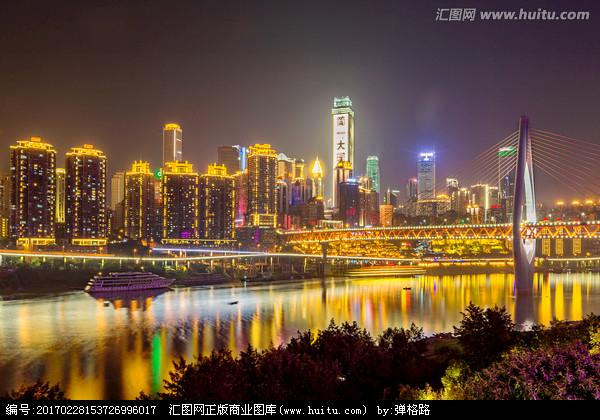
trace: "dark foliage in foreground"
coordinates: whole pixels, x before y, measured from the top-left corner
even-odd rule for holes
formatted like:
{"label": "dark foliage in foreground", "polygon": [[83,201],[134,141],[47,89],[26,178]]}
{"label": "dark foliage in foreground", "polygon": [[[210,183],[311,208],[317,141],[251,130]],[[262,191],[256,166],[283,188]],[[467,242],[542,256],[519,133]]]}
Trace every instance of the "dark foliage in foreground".
{"label": "dark foliage in foreground", "polygon": [[13,390],[11,393],[0,396],[0,400],[65,400],[64,392],[60,390],[58,384],[52,386],[47,382],[38,381],[32,385],[22,386],[17,390]]}
{"label": "dark foliage in foreground", "polygon": [[193,363],[187,363],[182,359],[176,362],[165,387],[165,391],[157,396],[166,399],[271,399],[275,400],[290,399],[375,399],[398,396],[399,385],[404,384],[416,387],[438,381],[448,365],[452,353],[446,348],[440,348],[439,353],[427,354],[428,346],[421,329],[413,325],[410,329],[389,329],[375,339],[355,323],[338,325],[332,322],[328,328],[315,334],[310,331],[300,333],[286,345],[258,352],[250,347],[235,359],[229,350],[216,351],[207,357],[198,357]]}

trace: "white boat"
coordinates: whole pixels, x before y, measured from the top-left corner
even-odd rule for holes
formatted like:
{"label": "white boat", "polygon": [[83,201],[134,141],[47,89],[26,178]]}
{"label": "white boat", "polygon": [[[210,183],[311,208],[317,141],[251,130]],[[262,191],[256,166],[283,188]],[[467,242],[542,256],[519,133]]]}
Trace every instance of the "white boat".
{"label": "white boat", "polygon": [[90,279],[84,290],[89,293],[105,292],[161,289],[168,288],[174,281],[174,279],[167,279],[150,272],[112,272],[107,275],[99,274]]}

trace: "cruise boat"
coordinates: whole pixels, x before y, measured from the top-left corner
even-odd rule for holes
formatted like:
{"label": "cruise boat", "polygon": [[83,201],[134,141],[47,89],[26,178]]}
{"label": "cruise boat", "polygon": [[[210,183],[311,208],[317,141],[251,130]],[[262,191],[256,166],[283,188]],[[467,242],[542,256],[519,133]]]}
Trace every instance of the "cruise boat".
{"label": "cruise boat", "polygon": [[174,279],[167,279],[150,272],[112,272],[107,275],[99,274],[90,279],[84,290],[89,293],[122,291],[124,292],[129,291],[148,290],[168,288],[174,281]]}

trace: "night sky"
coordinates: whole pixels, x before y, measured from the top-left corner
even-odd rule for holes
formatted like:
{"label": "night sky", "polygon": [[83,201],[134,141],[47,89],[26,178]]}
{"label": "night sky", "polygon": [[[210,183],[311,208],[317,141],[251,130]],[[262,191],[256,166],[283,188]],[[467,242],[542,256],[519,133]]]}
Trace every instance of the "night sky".
{"label": "night sky", "polygon": [[[148,159],[155,168],[161,160],[161,127],[165,122],[176,121],[183,126],[183,155],[202,171],[215,159],[219,144],[249,144],[267,142],[290,156],[311,160],[318,154],[330,170],[330,110],[334,96],[350,95],[356,114],[356,168],[363,173],[366,155],[380,155],[383,187],[403,188],[407,178],[415,173],[417,152],[434,146],[438,156],[438,181],[467,163],[470,158],[516,129],[518,115],[529,114],[532,126],[600,143],[600,8],[597,1],[536,2],[428,1],[332,1],[206,1],[3,2],[0,16],[0,141],[5,150],[18,139],[38,134],[54,144],[60,153],[59,165],[69,147],[91,142],[108,153],[110,173],[130,165],[133,159]],[[516,10],[520,9],[587,10],[592,14],[589,22],[435,22],[437,7],[475,7],[479,10]],[[554,189],[541,176],[537,193],[543,199],[574,196],[571,192]],[[2,167],[9,167],[7,152]]]}

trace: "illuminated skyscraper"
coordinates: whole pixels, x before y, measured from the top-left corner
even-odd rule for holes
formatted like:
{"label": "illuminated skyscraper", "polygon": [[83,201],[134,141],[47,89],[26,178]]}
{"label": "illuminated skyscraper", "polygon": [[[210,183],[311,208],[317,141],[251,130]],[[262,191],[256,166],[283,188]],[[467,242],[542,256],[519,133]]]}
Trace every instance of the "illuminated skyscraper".
{"label": "illuminated skyscraper", "polygon": [[324,195],[323,186],[323,178],[324,172],[318,157],[317,157],[311,168],[310,174],[311,186],[311,197],[319,197],[322,199]]}
{"label": "illuminated skyscraper", "polygon": [[417,166],[417,199],[420,200],[433,199],[436,197],[435,186],[435,154],[431,151],[426,153],[420,153]]}
{"label": "illuminated skyscraper", "polygon": [[498,173],[499,203],[501,208],[502,222],[511,223],[512,221],[512,213],[514,200],[515,180],[515,170],[514,163],[516,160],[516,150],[514,146],[501,147],[498,152]]}
{"label": "illuminated skyscraper", "polygon": [[11,178],[9,173],[4,172],[0,172],[0,238],[9,238],[10,236],[9,226],[10,214],[10,190]]}
{"label": "illuminated skyscraper", "polygon": [[193,164],[186,162],[166,162],[162,174],[163,218],[162,226],[163,230],[162,240],[166,243],[179,243],[188,240],[194,240],[199,238],[199,221],[198,190],[199,176],[197,172],[194,173]]}
{"label": "illuminated skyscraper", "polygon": [[408,181],[406,188],[406,192],[408,200],[409,201],[416,201],[418,196],[417,192],[418,188],[418,182],[417,178],[410,178]]}
{"label": "illuminated skyscraper", "polygon": [[248,202],[248,170],[239,171],[233,175],[234,179],[234,185],[235,191],[234,195],[235,203],[235,223],[236,227],[244,226],[246,222],[246,218]]}
{"label": "illuminated skyscraper", "polygon": [[248,212],[250,224],[254,226],[276,226],[276,194],[277,152],[271,148],[270,144],[256,144],[250,147],[250,151],[248,159]]}
{"label": "illuminated skyscraper", "polygon": [[139,161],[135,161],[132,165],[131,169],[125,173],[124,226],[124,232],[125,236],[132,239],[150,241],[155,235],[155,220],[156,216],[155,203],[155,179],[148,162]]}
{"label": "illuminated skyscraper", "polygon": [[366,164],[366,176],[370,178],[372,183],[372,187],[373,191],[380,193],[380,175],[379,160],[377,156],[368,156]]}
{"label": "illuminated skyscraper", "polygon": [[348,96],[344,97],[334,97],[334,105],[331,111],[332,121],[332,146],[333,150],[332,169],[333,174],[332,185],[332,203],[334,208],[337,207],[338,185],[335,175],[337,166],[340,161],[348,162],[352,169],[354,166],[354,113],[351,99]]}
{"label": "illuminated skyscraper", "polygon": [[384,199],[384,204],[390,205],[395,208],[396,207],[400,205],[400,191],[398,190],[392,190],[388,188],[385,194]]}
{"label": "illuminated skyscraper", "polygon": [[226,165],[213,164],[208,166],[208,172],[200,176],[199,183],[199,201],[200,233],[202,238],[207,239],[214,240],[225,239],[223,240],[233,239],[235,234],[235,225],[234,221],[235,213],[235,203],[234,180],[233,175],[228,175]]}
{"label": "illuminated skyscraper", "polygon": [[110,201],[110,207],[113,211],[117,210],[119,204],[123,202],[125,195],[124,188],[125,190],[125,171],[122,170],[115,172],[111,178]]}
{"label": "illuminated skyscraper", "polygon": [[56,207],[55,222],[61,224],[65,223],[65,211],[66,189],[66,170],[63,168],[56,168]]}
{"label": "illuminated skyscraper", "polygon": [[66,154],[66,200],[65,221],[67,237],[73,245],[88,246],[104,246],[107,242],[106,188],[106,178],[107,160],[105,154],[90,144],[86,144],[81,148],[76,147]]}
{"label": "illuminated skyscraper", "polygon": [[163,167],[168,162],[179,162],[183,160],[182,153],[182,129],[177,123],[169,123],[164,125],[163,130]]}
{"label": "illuminated skyscraper", "polygon": [[380,217],[379,214],[379,195],[373,188],[373,182],[371,178],[367,176],[359,178],[360,205],[359,206],[359,226],[363,227],[366,226],[378,226]]}
{"label": "illuminated skyscraper", "polygon": [[339,198],[339,188],[338,188],[341,183],[345,182],[352,177],[352,166],[349,162],[343,161],[337,162],[334,172],[334,187],[335,185],[334,191],[336,195],[336,203]]}
{"label": "illuminated skyscraper", "polygon": [[349,179],[339,184],[339,212],[340,220],[342,220],[345,227],[356,227],[360,226],[360,200],[361,202],[360,186],[358,181],[354,179]]}
{"label": "illuminated skyscraper", "polygon": [[10,234],[19,246],[29,247],[35,245],[45,245],[54,243],[54,231],[56,204],[56,152],[52,145],[44,142],[38,137],[32,137],[28,140],[18,141],[16,145],[10,146],[11,159],[10,170],[11,177],[10,192]]}

